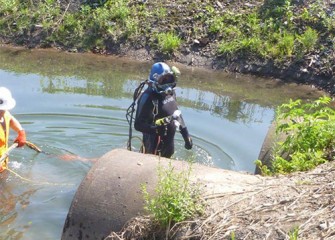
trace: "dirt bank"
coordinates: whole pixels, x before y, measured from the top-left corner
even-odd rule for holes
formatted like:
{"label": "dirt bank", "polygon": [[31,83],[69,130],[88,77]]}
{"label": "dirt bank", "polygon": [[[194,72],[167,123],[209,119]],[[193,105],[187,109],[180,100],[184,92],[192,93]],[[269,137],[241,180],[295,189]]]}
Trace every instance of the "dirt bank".
{"label": "dirt bank", "polygon": [[[5,10],[2,20],[9,22],[0,34],[0,42],[5,43],[22,45],[33,48],[38,47],[54,47],[69,51],[90,51],[100,54],[110,54],[130,57],[136,59],[151,61],[166,60],[174,61],[190,66],[202,67],[215,70],[232,71],[269,77],[279,78],[286,82],[294,82],[311,85],[335,95],[335,52],[334,48],[335,30],[334,18],[335,2],[331,0],[324,1],[318,0],[256,0],[252,1],[228,0],[215,1],[211,0],[182,0],[162,1],[140,0],[118,1],[118,4],[127,4],[126,8],[131,10],[129,23],[136,27],[135,34],[128,36],[124,33],[127,29],[117,26],[118,22],[103,15],[91,27],[85,26],[85,19],[81,19],[82,16],[72,15],[64,26],[60,25],[66,20],[67,15],[79,11],[81,4],[85,3],[95,7],[107,1],[88,0],[84,1],[76,0],[60,0],[61,6],[59,16],[52,12],[46,12],[28,22],[23,24],[19,21],[27,21],[29,15],[20,20],[21,15],[27,13],[23,10],[17,14],[18,21],[10,17],[15,11]],[[230,54],[222,54],[217,50],[224,39],[225,25],[221,26],[220,31],[214,32],[213,27],[219,27],[223,22],[221,16],[232,16],[231,21],[237,21],[233,17],[246,15],[252,12],[257,14],[259,23],[252,26],[257,28],[265,24],[277,24],[280,29],[279,33],[285,45],[284,40],[287,22],[292,20],[293,36],[303,34],[308,27],[312,27],[318,33],[318,40],[315,47],[308,50],[301,56],[297,57],[289,51],[281,60],[275,59],[269,55],[263,57],[247,48]],[[170,54],[164,53],[157,48],[157,33],[175,32],[182,40],[181,46]],[[257,30],[251,28],[250,33],[245,37],[252,39],[256,34]],[[248,21],[253,21],[252,18],[244,20],[243,27],[248,28]],[[32,0],[31,4],[38,8],[40,1]],[[296,44],[299,40],[295,37],[293,52],[296,52]],[[267,43],[263,42],[257,48],[265,48]],[[231,25],[228,33],[234,35],[234,30]],[[83,47],[84,42],[94,42],[88,46]],[[96,17],[90,14],[84,17],[88,19]],[[270,11],[268,18],[260,19]],[[280,46],[273,43],[276,52]],[[137,25],[131,22],[144,23]],[[264,41],[261,36],[258,40]],[[15,30],[20,22],[20,27]],[[290,14],[295,17],[289,18]],[[42,24],[44,20],[46,27]],[[84,21],[84,25],[79,24]],[[234,41],[234,37],[229,40]]]}
{"label": "dirt bank", "polygon": [[[320,41],[321,48],[306,53],[301,59],[297,60],[294,56],[285,58],[285,61],[279,62],[270,58],[262,58],[251,53],[240,52],[233,55],[225,54],[219,54],[217,50],[222,38],[221,34],[214,34],[209,31],[211,24],[195,25],[193,16],[201,15],[208,12],[208,5],[212,5],[214,10],[219,16],[229,12],[240,14],[246,13],[255,10],[261,11],[266,8],[271,8],[273,4],[285,1],[262,0],[250,1],[229,0],[217,1],[206,0],[184,1],[173,0],[164,3],[160,3],[159,7],[166,7],[171,18],[167,18],[162,21],[158,19],[152,19],[145,23],[150,29],[148,34],[158,32],[166,32],[172,29],[177,29],[179,35],[184,36],[187,40],[183,42],[181,47],[171,55],[163,54],[153,48],[148,47],[148,37],[142,36],[132,42],[119,43],[120,47],[106,47],[106,54],[119,54],[142,60],[145,59],[150,61],[171,60],[190,66],[202,67],[215,70],[221,70],[268,77],[278,78],[286,82],[294,82],[311,85],[328,92],[333,95],[335,92],[335,59],[334,39],[330,40],[329,36],[323,36]],[[313,4],[319,4],[320,9],[327,9],[327,13],[335,12],[335,1],[298,0],[290,1],[292,11],[299,12],[312,8]],[[155,1],[142,1],[147,5],[145,6],[153,11],[158,7]],[[301,33],[307,26],[296,24],[296,28],[300,28]],[[197,6],[195,9],[189,6]],[[315,29],[319,28],[316,23]]]}

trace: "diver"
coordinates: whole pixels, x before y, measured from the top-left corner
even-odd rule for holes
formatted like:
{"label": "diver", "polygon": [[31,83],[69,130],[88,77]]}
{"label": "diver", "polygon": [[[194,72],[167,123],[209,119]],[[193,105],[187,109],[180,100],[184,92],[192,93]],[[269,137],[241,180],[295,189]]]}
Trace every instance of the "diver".
{"label": "diver", "polygon": [[173,72],[165,62],[158,62],[153,64],[147,82],[148,86],[138,99],[135,119],[134,124],[135,129],[143,133],[141,152],[151,154],[159,155],[163,157],[170,158],[174,152],[174,138],[176,129],[180,131],[184,140],[186,149],[191,149],[193,145],[191,138],[180,111],[177,106],[175,90],[176,84],[176,80],[179,70],[173,66]]}

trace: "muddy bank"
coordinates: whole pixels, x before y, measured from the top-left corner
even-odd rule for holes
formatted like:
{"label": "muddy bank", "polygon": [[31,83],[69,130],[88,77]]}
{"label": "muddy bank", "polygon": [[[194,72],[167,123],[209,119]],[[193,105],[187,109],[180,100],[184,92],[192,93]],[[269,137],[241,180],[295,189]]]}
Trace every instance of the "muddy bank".
{"label": "muddy bank", "polygon": [[[165,2],[135,0],[127,1],[119,1],[120,7],[134,11],[128,13],[131,17],[124,22],[111,18],[101,18],[102,15],[93,16],[89,14],[87,18],[100,17],[94,28],[79,25],[86,19],[80,19],[80,15],[70,15],[75,18],[70,23],[67,19],[68,14],[79,12],[81,6],[90,6],[94,9],[104,6],[107,1],[101,1],[89,0],[85,1],[75,0],[71,1],[61,0],[60,16],[43,15],[41,20],[37,20],[22,26],[23,29],[14,30],[19,22],[5,15],[5,19],[13,21],[12,25],[0,33],[0,39],[2,43],[15,44],[31,48],[48,47],[58,48],[67,51],[91,51],[98,54],[125,56],[140,60],[151,61],[174,61],[185,65],[225,71],[269,77],[278,78],[286,82],[294,82],[311,85],[326,91],[331,94],[335,95],[335,52],[334,48],[335,30],[334,17],[335,5],[334,1],[296,0],[288,1],[261,0],[251,1],[227,0],[218,1],[204,0],[176,0]],[[318,40],[315,47],[311,48],[298,58],[295,54],[296,49],[292,48],[293,54],[289,53],[280,60],[275,59],[268,55],[262,57],[246,47],[231,54],[221,53],[218,49],[224,40],[228,30],[229,26],[223,25],[219,32],[212,29],[226,23],[227,19],[221,20],[221,16],[233,16],[230,21],[237,21],[234,16],[242,16],[251,13],[257,13],[259,17],[265,15],[285,31],[285,27],[288,23],[290,14],[294,15],[292,22],[294,31],[299,34],[303,34],[308,27],[312,27],[318,34]],[[172,52],[167,53],[157,49],[156,33],[165,33],[174,32],[180,37],[182,41],[180,46]],[[118,24],[133,24],[136,28],[134,33],[129,35]],[[264,21],[252,26],[256,28],[265,24],[270,25],[265,17],[256,21]],[[40,21],[53,21],[48,28],[43,26]],[[250,28],[249,40],[253,38],[257,30]],[[70,36],[77,28],[81,29],[78,36]],[[248,27],[248,23],[254,20],[250,18],[245,20],[243,27]],[[297,37],[294,41],[295,47],[299,46]],[[38,7],[39,1],[30,1]],[[229,34],[234,34],[234,29],[229,29]],[[284,45],[285,32],[281,36]],[[265,43],[257,48],[265,47],[269,43]],[[91,42],[86,47],[82,46],[86,42]],[[278,43],[273,43],[275,48],[279,48]],[[104,29],[109,28],[110,33]],[[282,15],[277,15],[280,10]],[[59,33],[62,29],[66,29]],[[234,37],[230,40],[234,41]]]}

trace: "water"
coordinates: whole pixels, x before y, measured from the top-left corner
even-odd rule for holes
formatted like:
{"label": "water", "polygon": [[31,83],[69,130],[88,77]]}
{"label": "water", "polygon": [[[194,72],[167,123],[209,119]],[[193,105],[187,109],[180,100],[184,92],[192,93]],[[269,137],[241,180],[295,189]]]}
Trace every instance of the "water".
{"label": "water", "polygon": [[[64,222],[73,197],[78,186],[96,159],[114,148],[126,148],[129,127],[125,117],[126,110],[131,103],[134,89],[147,77],[151,64],[112,57],[98,56],[90,54],[71,54],[54,51],[0,48],[0,85],[9,88],[17,102],[16,106],[11,112],[21,122],[27,133],[27,139],[41,148],[45,153],[37,153],[30,148],[16,149],[11,153],[9,166],[12,172],[0,180],[1,197],[0,206],[0,239],[60,239]],[[194,148],[190,151],[185,150],[179,133],[176,137],[176,150],[174,159],[189,159],[211,166],[239,171],[254,172],[254,162],[257,158],[268,129],[273,118],[275,107],[291,98],[314,99],[321,94],[314,89],[293,84],[287,85],[275,80],[255,78],[232,74],[228,74],[178,66],[183,72],[176,91],[181,110],[194,142]],[[134,130],[133,145],[135,149],[140,148],[139,133]],[[16,137],[12,130],[10,140]]]}

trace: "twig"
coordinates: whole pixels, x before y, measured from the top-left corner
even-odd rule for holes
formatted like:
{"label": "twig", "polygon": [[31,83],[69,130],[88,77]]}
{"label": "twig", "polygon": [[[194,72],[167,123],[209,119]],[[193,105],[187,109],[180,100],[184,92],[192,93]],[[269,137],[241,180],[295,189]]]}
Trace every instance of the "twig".
{"label": "twig", "polygon": [[72,0],[70,0],[65,10],[62,15],[57,21],[55,24],[55,27],[53,28],[52,33],[56,31],[59,27],[60,24],[63,20],[65,16],[65,15],[67,12],[72,2]]}
{"label": "twig", "polygon": [[259,193],[267,190],[271,188],[272,187],[268,187],[266,188],[265,188],[255,193],[250,196],[249,196],[242,198],[239,200],[232,203],[226,207],[222,209],[221,209],[213,214],[208,218],[205,220],[201,226],[202,226],[208,222],[211,218],[213,218],[220,213],[224,211],[228,208],[238,203],[255,195],[259,194]]}

